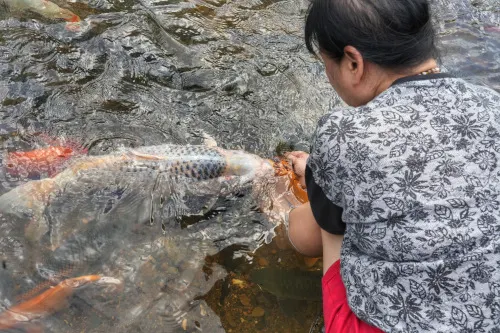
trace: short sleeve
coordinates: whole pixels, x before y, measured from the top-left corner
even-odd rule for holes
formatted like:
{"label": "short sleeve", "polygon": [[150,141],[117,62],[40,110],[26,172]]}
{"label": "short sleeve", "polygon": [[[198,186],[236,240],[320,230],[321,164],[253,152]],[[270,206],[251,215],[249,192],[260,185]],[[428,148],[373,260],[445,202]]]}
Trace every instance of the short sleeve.
{"label": "short sleeve", "polygon": [[313,215],[319,226],[324,230],[332,234],[343,235],[345,231],[346,226],[342,219],[342,215],[343,209],[335,205],[328,199],[320,186],[315,183],[312,171],[308,165],[306,168],[305,177],[308,195]]}
{"label": "short sleeve", "polygon": [[311,173],[311,177],[317,185],[322,189],[324,194],[332,203],[341,208],[346,209],[344,191],[345,169],[342,162],[344,153],[343,140],[338,139],[342,131],[341,128],[347,126],[346,123],[351,124],[350,120],[346,121],[341,116],[343,110],[335,110],[335,111],[320,118],[313,138],[307,165],[310,169]]}

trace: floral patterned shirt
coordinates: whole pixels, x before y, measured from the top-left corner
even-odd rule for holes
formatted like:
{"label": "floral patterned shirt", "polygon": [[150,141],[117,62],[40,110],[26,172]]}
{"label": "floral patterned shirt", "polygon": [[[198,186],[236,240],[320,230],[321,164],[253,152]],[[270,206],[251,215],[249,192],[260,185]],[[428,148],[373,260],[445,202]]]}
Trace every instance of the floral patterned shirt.
{"label": "floral patterned shirt", "polygon": [[500,332],[500,94],[490,89],[442,74],[401,79],[365,106],[335,110],[319,120],[308,164],[315,181],[332,203],[342,208],[342,220],[347,223],[341,257],[341,270],[351,308],[359,318],[387,332]]}

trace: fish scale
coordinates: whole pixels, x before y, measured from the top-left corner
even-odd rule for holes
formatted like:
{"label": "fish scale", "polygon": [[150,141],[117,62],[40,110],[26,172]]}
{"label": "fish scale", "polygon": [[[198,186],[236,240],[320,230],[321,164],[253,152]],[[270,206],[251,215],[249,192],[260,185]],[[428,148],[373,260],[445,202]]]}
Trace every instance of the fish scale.
{"label": "fish scale", "polygon": [[163,159],[154,159],[135,161],[128,161],[120,168],[122,171],[135,172],[139,172],[145,169],[157,170],[173,176],[179,176],[187,178],[191,178],[198,181],[212,179],[222,176],[227,166],[224,156],[215,148],[200,146],[180,146],[170,145],[168,146],[146,147],[130,151],[131,154],[136,154],[147,159],[147,156],[156,156],[161,155],[169,157]]}
{"label": "fish scale", "polygon": [[[29,242],[55,250],[69,237],[87,228],[89,222],[96,221],[103,224],[115,217],[123,220],[153,224],[157,221],[162,222],[162,229],[167,224],[175,223],[174,219],[181,215],[196,214],[203,210],[203,205],[207,200],[224,192],[235,191],[255,180],[274,176],[273,162],[243,151],[227,150],[218,147],[171,145],[166,145],[142,147],[134,149],[127,148],[108,155],[90,156],[75,159],[67,168],[54,177],[26,183],[0,196],[0,211],[10,216],[19,218],[26,222],[22,233]],[[195,196],[199,202],[194,207],[187,207],[184,203],[186,196]]]}
{"label": "fish scale", "polygon": [[[19,235],[32,247],[34,256],[27,263],[31,277],[24,285],[30,289],[22,299],[30,301],[32,295],[62,280],[82,273],[99,271],[99,262],[112,258],[116,250],[125,248],[138,241],[143,241],[157,233],[147,234],[154,222],[161,222],[164,235],[170,234],[174,229],[163,228],[166,223],[173,221],[180,215],[197,214],[206,210],[205,205],[210,206],[213,198],[221,194],[239,190],[254,181],[265,182],[276,174],[271,161],[243,151],[227,150],[217,147],[195,146],[164,145],[123,150],[107,155],[82,157],[71,161],[67,168],[53,177],[26,183],[0,196],[0,211],[10,218],[20,219],[24,227],[19,229]],[[175,283],[168,283],[172,293],[186,296],[199,269],[198,262],[204,262],[193,254],[194,262],[186,261],[187,268]],[[187,304],[180,302],[172,311],[164,310],[165,316],[171,319],[174,326],[191,326],[186,318]],[[203,258],[207,251],[198,249]]]}

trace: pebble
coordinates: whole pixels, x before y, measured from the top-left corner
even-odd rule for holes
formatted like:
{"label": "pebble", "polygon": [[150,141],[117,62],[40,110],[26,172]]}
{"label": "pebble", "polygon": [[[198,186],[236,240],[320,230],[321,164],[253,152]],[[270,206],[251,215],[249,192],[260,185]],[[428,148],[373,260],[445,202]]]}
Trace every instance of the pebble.
{"label": "pebble", "polygon": [[228,323],[231,327],[237,327],[238,325],[238,324],[234,317],[231,313],[229,313],[226,315],[226,319]]}
{"label": "pebble", "polygon": [[304,257],[304,262],[306,266],[306,267],[310,268],[312,267],[318,262],[319,258],[316,258]]}
{"label": "pebble", "polygon": [[269,76],[274,74],[277,72],[278,68],[277,66],[271,63],[264,63],[266,64],[261,64],[258,68],[257,66],[257,71],[263,76]]}
{"label": "pebble", "polygon": [[247,295],[243,294],[239,296],[240,301],[242,305],[247,306],[249,306],[251,303],[250,299]]}
{"label": "pebble", "polygon": [[246,286],[246,282],[244,280],[236,279],[232,279],[231,281],[232,285],[239,286],[237,287],[244,288]]}
{"label": "pebble", "polygon": [[185,317],[182,321],[182,324],[181,325],[184,331],[188,330],[187,329],[187,320]]}
{"label": "pebble", "polygon": [[259,307],[255,307],[252,311],[251,316],[254,317],[260,317],[264,315],[265,314],[265,310],[263,308]]}
{"label": "pebble", "polygon": [[259,258],[258,260],[258,264],[263,267],[265,267],[269,265],[268,260],[264,258]]}

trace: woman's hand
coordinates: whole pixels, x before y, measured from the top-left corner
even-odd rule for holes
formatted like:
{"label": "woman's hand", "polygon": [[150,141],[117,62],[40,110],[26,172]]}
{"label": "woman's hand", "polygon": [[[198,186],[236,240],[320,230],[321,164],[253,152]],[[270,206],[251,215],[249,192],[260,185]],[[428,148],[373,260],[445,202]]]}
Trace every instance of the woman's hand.
{"label": "woman's hand", "polygon": [[285,155],[291,162],[293,170],[299,180],[301,186],[304,188],[306,187],[305,179],[305,175],[306,163],[309,156],[309,154],[305,152],[301,151],[293,151],[286,154]]}

